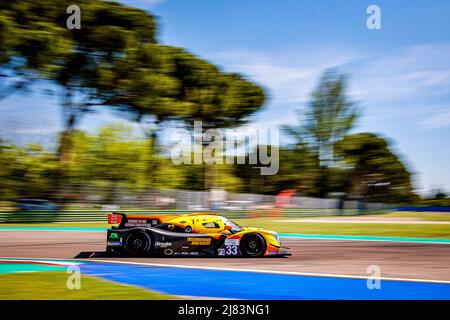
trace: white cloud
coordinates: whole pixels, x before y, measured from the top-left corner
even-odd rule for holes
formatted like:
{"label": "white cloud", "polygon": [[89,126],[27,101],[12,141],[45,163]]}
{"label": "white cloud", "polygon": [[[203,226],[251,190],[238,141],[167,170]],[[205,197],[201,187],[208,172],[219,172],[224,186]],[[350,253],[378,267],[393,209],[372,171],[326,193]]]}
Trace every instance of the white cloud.
{"label": "white cloud", "polygon": [[358,67],[355,71],[353,93],[357,96],[369,101],[383,102],[404,101],[417,101],[417,99],[427,99],[450,93],[450,61],[448,58],[450,55],[450,44],[446,43],[434,44],[420,45],[406,48],[383,54],[363,62]]}
{"label": "white cloud", "polygon": [[450,127],[450,107],[448,107],[448,110],[432,115],[427,117],[422,121],[420,123],[424,128],[429,129],[436,129]]}
{"label": "white cloud", "polygon": [[[214,58],[220,63],[225,64],[230,71],[239,70],[267,88],[269,93],[269,109],[292,106],[289,110],[285,109],[276,115],[271,113],[269,119],[263,121],[277,123],[277,118],[292,119],[294,109],[302,107],[308,99],[321,73],[327,68],[335,67],[350,75],[350,94],[358,101],[362,102],[370,119],[407,118],[422,128],[430,129],[448,125],[444,117],[436,121],[449,108],[437,102],[448,98],[450,90],[450,43],[436,43],[408,47],[385,52],[363,52],[345,48],[331,47],[297,48],[281,52],[259,53],[241,50],[216,54]],[[429,125],[424,125],[424,118],[428,120]]]}
{"label": "white cloud", "polygon": [[[244,50],[239,50],[212,55],[218,62],[223,62],[228,66],[231,71],[236,70],[250,77],[267,88],[270,96],[274,103],[302,103],[306,101],[319,76],[325,69],[348,63],[362,58],[361,54],[357,52],[339,50],[339,48],[325,48],[314,54],[307,54],[313,48],[298,48],[288,54],[284,53],[263,54]],[[294,53],[298,51],[298,55]]]}

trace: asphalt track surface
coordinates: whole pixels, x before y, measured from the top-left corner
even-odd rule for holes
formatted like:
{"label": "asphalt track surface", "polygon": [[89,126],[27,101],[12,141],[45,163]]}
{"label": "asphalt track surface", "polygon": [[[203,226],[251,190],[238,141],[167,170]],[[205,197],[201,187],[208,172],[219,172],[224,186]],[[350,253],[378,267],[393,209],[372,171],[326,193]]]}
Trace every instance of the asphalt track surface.
{"label": "asphalt track surface", "polygon": [[[450,245],[444,244],[409,243],[358,241],[340,241],[282,238],[283,245],[289,247],[292,256],[284,258],[135,258],[96,258],[87,260],[103,260],[143,264],[154,266],[180,266],[196,268],[209,268],[219,270],[229,270],[252,271],[295,274],[303,274],[368,277],[367,268],[372,265],[380,267],[382,278],[393,278],[441,281],[450,281]],[[51,231],[0,231],[0,257],[16,257],[72,259],[81,252],[102,252],[105,248],[105,232]]]}

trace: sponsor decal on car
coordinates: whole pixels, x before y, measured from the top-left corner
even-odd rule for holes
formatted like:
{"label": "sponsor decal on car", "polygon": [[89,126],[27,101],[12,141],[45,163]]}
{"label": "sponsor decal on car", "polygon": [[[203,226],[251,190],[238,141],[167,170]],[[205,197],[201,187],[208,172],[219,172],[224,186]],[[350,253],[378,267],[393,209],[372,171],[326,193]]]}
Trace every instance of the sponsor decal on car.
{"label": "sponsor decal on car", "polygon": [[188,237],[187,240],[188,241],[190,245],[210,245],[211,243],[211,238],[203,237]]}
{"label": "sponsor decal on car", "polygon": [[152,227],[152,225],[150,224],[144,223],[146,224],[134,223],[127,223],[126,222],[125,227]]}
{"label": "sponsor decal on car", "polygon": [[158,224],[159,221],[156,219],[128,219],[126,223],[125,222],[125,227],[151,227],[157,224]]}
{"label": "sponsor decal on car", "polygon": [[116,232],[112,232],[109,234],[109,238],[112,239],[117,239],[119,238],[119,234]]}
{"label": "sponsor decal on car", "polygon": [[164,242],[156,241],[155,244],[156,247],[164,248],[171,247],[172,245],[172,243],[170,242]]}
{"label": "sponsor decal on car", "polygon": [[117,214],[108,214],[108,224],[119,224],[121,222],[122,216]]}
{"label": "sponsor decal on car", "polygon": [[121,241],[108,241],[107,244],[109,246],[120,246],[122,245]]}
{"label": "sponsor decal on car", "polygon": [[239,239],[226,239],[224,244],[226,245],[237,246],[239,245]]}

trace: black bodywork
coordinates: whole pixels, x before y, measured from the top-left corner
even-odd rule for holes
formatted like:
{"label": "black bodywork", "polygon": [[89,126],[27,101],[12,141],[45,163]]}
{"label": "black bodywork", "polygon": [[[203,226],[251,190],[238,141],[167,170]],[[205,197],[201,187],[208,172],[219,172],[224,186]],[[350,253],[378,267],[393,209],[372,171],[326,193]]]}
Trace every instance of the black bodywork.
{"label": "black bodywork", "polygon": [[[227,236],[222,234],[218,239],[206,234],[185,233],[168,231],[153,227],[138,227],[129,229],[109,229],[107,232],[107,252],[111,254],[139,256],[216,256],[219,248],[223,245]],[[137,246],[140,242],[141,247]]]}
{"label": "black bodywork", "polygon": [[108,254],[115,254],[125,256],[216,256],[219,248],[223,246],[227,236],[223,234],[216,237],[211,236],[207,234],[191,233],[186,233],[183,229],[171,224],[170,231],[168,227],[170,225],[162,222],[157,218],[127,218],[126,214],[119,213],[115,213],[122,216],[120,224],[116,227],[111,228],[107,232],[107,245],[106,250]]}

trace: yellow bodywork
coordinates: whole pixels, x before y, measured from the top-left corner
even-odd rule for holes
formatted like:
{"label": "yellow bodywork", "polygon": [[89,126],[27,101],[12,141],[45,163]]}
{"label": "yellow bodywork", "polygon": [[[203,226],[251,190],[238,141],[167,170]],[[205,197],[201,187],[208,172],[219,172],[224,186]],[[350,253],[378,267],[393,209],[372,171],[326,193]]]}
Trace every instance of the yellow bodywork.
{"label": "yellow bodywork", "polygon": [[244,227],[238,232],[233,233],[227,226],[226,223],[227,219],[221,216],[214,214],[203,214],[193,214],[178,216],[165,220],[165,223],[172,224],[185,227],[189,226],[192,228],[192,232],[214,235],[227,234],[229,239],[241,239],[244,235],[252,233],[258,233],[265,239],[267,246],[267,250],[280,248],[281,246],[279,238],[275,232],[259,228],[249,227]]}

